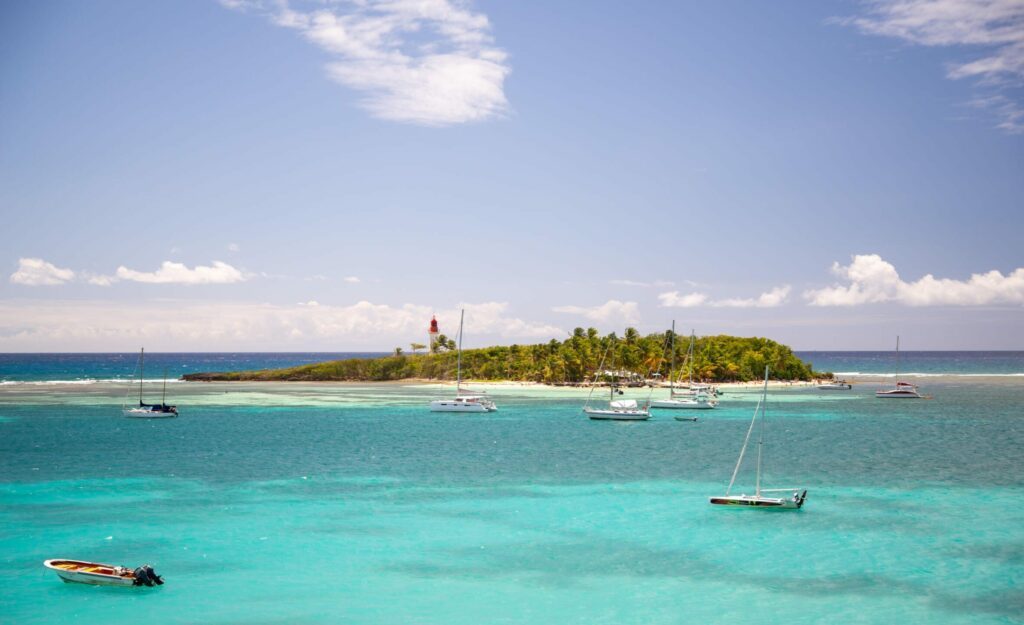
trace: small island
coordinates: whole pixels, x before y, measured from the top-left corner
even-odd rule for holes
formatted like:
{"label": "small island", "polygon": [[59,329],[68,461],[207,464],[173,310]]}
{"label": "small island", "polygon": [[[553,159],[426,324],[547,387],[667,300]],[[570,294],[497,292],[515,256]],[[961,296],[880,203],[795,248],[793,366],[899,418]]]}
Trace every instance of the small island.
{"label": "small island", "polygon": [[[577,328],[564,342],[555,339],[543,344],[499,346],[462,350],[463,379],[543,383],[557,385],[577,385],[593,380],[595,371],[601,368],[636,374],[641,379],[669,379],[680,375],[685,379],[691,366],[693,379],[705,382],[743,382],[759,379],[768,364],[772,380],[806,381],[827,375],[813,372],[812,365],[796,357],[789,347],[766,338],[721,335],[697,337],[691,363],[685,361],[689,346],[688,337],[675,337],[675,370],[669,371],[672,356],[670,352],[671,332],[641,336],[637,330],[629,327],[621,337],[614,333],[602,336],[595,328]],[[455,376],[457,356],[453,341],[442,336],[429,352],[405,354],[397,347],[393,355],[375,358],[354,358],[280,369],[228,372],[205,372],[183,375],[185,381],[344,381],[357,382],[415,380],[452,380]]]}

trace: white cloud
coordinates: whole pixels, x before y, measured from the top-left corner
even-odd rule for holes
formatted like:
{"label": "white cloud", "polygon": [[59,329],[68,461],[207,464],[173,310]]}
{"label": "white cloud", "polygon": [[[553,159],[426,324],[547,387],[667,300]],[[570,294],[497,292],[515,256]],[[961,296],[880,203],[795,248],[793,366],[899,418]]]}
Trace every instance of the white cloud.
{"label": "white cloud", "polygon": [[19,258],[19,268],[9,277],[10,283],[32,286],[50,286],[63,284],[74,279],[76,274],[73,270],[60,268],[39,258]]}
{"label": "white cloud", "polygon": [[570,306],[559,306],[551,309],[555,312],[581,315],[592,321],[604,324],[617,323],[634,324],[639,322],[639,308],[636,302],[624,302],[617,300],[610,300],[603,304],[591,307]]}
{"label": "white cloud", "polygon": [[684,308],[702,306],[708,301],[708,295],[701,293],[693,293],[682,295],[677,291],[673,291],[659,294],[658,298],[662,307],[680,307]]}
{"label": "white cloud", "polygon": [[972,274],[968,280],[938,279],[929,274],[913,282],[905,282],[899,275],[895,267],[876,254],[854,256],[849,266],[842,266],[837,262],[833,264],[832,272],[850,284],[807,291],[804,295],[812,306],[852,306],[872,303],[895,302],[912,306],[974,306],[1000,304],[1024,304],[1024,268],[1017,268],[1007,276],[995,270],[982,274]]}
{"label": "white cloud", "polygon": [[791,290],[791,286],[783,285],[761,294],[756,298],[730,298],[719,300],[713,300],[706,294],[697,292],[686,294],[681,294],[677,291],[662,293],[657,296],[663,307],[673,307],[688,308],[705,306],[712,307],[751,308],[749,307],[764,308],[778,307],[785,303]]}
{"label": "white cloud", "polygon": [[92,285],[106,287],[110,286],[117,280],[111,276],[99,275],[91,275],[87,278],[87,282]]}
{"label": "white cloud", "polygon": [[246,276],[242,272],[230,265],[221,261],[214,261],[211,266],[198,265],[193,269],[189,269],[185,264],[168,261],[164,261],[159,269],[153,272],[141,272],[122,266],[118,267],[115,275],[116,279],[155,284],[186,284],[190,285],[205,284],[224,284],[240,282],[246,280]]}
{"label": "white cloud", "polygon": [[[992,87],[1009,85],[1018,86],[1024,77],[1024,3],[1020,0],[876,0],[867,4],[869,9],[866,15],[845,19],[842,23],[851,24],[866,33],[897,38],[914,44],[928,46],[972,46],[986,49],[982,56],[969,62],[950,65],[946,74],[950,79],[977,78],[980,84]],[[1011,133],[1024,132],[1023,112],[1020,104],[1001,96],[1006,100],[992,109],[1001,119],[1000,128]]]}
{"label": "white cloud", "polygon": [[335,3],[314,3],[306,10],[293,8],[286,0],[266,4],[258,0],[230,2],[231,8],[253,9],[266,14],[277,25],[297,30],[308,40],[331,55],[334,60],[326,65],[329,78],[363,94],[360,105],[377,118],[433,126],[441,126],[482,120],[502,115],[509,109],[502,84],[510,71],[505,53],[494,45],[487,16],[469,11],[467,2],[458,0],[352,0]]}
{"label": "white cloud", "polygon": [[[239,302],[216,303],[181,301],[137,302],[77,301],[8,301],[0,301],[0,351],[87,350],[134,349],[139,343],[155,349],[201,349],[205,350],[262,349],[342,350],[354,348],[383,349],[424,340],[431,315],[436,313],[443,332],[452,337],[458,329],[459,307],[439,310],[427,306],[411,304],[396,306],[361,301],[345,307],[309,302],[288,306]],[[565,335],[563,328],[530,322],[508,315],[508,304],[500,301],[461,305],[466,309],[465,339],[470,347],[502,342],[535,342]]]}
{"label": "white cloud", "polygon": [[614,279],[609,281],[609,284],[617,286],[640,287],[646,288],[650,287],[665,288],[673,286],[674,282],[663,280],[656,280],[649,282],[629,280],[627,279]]}
{"label": "white cloud", "polygon": [[344,282],[351,283],[359,283],[361,282],[360,278],[359,278],[355,276],[350,276],[343,278]]}

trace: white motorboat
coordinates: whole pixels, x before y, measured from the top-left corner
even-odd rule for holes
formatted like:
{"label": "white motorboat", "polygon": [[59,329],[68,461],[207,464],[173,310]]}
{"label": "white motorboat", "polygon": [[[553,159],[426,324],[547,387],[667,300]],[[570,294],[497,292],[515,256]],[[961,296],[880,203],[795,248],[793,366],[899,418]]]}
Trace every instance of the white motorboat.
{"label": "white motorboat", "polygon": [[125,587],[163,585],[163,578],[157,575],[149,565],[144,565],[135,569],[115,565],[64,559],[51,559],[44,561],[44,566],[52,570],[66,583],[79,583],[92,585]]}
{"label": "white motorboat", "polygon": [[480,394],[472,394],[462,390],[461,385],[461,347],[463,335],[464,308],[461,312],[457,348],[457,374],[456,397],[452,399],[442,399],[430,401],[430,412],[448,412],[471,413],[490,412],[498,410],[496,404],[490,399]]}
{"label": "white motorboat", "polygon": [[852,385],[844,380],[832,380],[832,381],[820,383],[815,387],[820,390],[848,390],[852,389]]}
{"label": "white motorboat", "polygon": [[166,404],[166,369],[164,373],[162,399],[160,404],[148,404],[143,402],[144,362],[144,348],[141,349],[138,367],[139,371],[139,390],[138,405],[129,405],[126,398],[125,404],[121,407],[125,417],[140,418],[171,418],[179,416],[176,406]]}
{"label": "white motorboat", "polygon": [[[806,490],[788,488],[784,489],[761,489],[761,480],[765,442],[767,389],[769,368],[766,367],[762,396],[756,407],[728,487],[724,495],[709,497],[709,503],[715,505],[750,507],[766,509],[801,509],[807,496]],[[753,495],[746,494],[734,495],[731,492],[745,455],[750,438],[758,418],[761,412],[761,425],[758,443],[755,490]],[[787,493],[787,496],[766,496],[765,493]]]}
{"label": "white motorboat", "polygon": [[897,336],[896,347],[896,377],[895,387],[891,389],[880,389],[876,391],[876,398],[891,398],[896,399],[900,398],[909,399],[921,399],[926,397],[919,393],[917,386],[907,382],[899,381],[899,336]]}

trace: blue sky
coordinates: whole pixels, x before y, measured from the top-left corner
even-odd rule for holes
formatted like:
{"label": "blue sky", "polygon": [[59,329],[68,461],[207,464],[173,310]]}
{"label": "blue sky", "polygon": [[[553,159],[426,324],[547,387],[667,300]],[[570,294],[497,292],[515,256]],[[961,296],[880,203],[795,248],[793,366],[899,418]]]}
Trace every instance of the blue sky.
{"label": "blue sky", "polygon": [[673,320],[698,332],[769,336],[803,349],[886,349],[899,332],[907,349],[1024,349],[1024,9],[1013,1],[690,3],[381,1],[368,4],[231,1],[5,3],[0,9],[0,257],[8,278],[0,282],[0,351],[208,350],[312,350],[387,349],[419,339],[433,311],[449,329],[467,307],[467,345],[544,341],[579,326],[660,331]]}

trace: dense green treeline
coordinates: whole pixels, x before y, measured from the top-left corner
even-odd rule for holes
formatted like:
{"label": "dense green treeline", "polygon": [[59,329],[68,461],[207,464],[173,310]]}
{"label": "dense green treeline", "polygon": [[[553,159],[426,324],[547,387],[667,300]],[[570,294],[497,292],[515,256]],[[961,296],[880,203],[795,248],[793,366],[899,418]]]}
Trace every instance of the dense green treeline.
{"label": "dense green treeline", "polygon": [[[595,329],[577,328],[569,339],[559,341],[554,339],[545,344],[501,346],[464,350],[462,356],[463,379],[529,381],[551,383],[576,383],[591,379],[598,368],[633,371],[643,377],[670,375],[669,332],[642,336],[633,328],[628,328],[622,337],[612,334],[601,337]],[[185,375],[187,380],[344,381],[387,381],[413,378],[450,380],[456,376],[456,353],[452,351],[430,354],[396,355],[372,359],[353,359],[327,362],[284,369],[225,373],[206,373]],[[797,358],[789,347],[765,338],[746,338],[721,335],[697,338],[692,365],[693,379],[705,381],[747,381],[761,378],[766,364],[770,366],[772,379],[808,380],[815,376],[810,365]],[[690,363],[684,363],[689,346],[689,336],[676,336],[676,369],[670,374],[686,378]]]}

